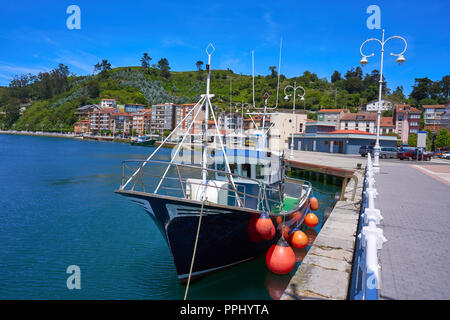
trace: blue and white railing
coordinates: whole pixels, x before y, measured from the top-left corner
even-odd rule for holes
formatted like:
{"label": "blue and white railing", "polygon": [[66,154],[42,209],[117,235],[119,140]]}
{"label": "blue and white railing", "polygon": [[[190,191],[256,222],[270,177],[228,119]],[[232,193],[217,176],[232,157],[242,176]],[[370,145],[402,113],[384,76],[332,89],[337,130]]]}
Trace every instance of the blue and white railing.
{"label": "blue and white railing", "polygon": [[382,219],[380,210],[375,208],[375,199],[378,194],[375,187],[375,180],[374,176],[375,172],[371,156],[369,152],[366,166],[364,186],[358,231],[358,235],[356,243],[354,263],[350,293],[350,299],[357,300],[378,300],[380,296],[381,280],[381,276],[378,253],[382,248],[383,243],[387,241],[383,235],[383,230],[378,227]]}

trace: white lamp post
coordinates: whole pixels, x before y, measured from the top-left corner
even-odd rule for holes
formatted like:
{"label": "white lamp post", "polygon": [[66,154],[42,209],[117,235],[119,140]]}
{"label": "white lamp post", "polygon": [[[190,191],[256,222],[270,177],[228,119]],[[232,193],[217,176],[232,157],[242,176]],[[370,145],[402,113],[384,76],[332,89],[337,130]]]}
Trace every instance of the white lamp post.
{"label": "white lamp post", "polygon": [[290,153],[290,159],[293,160],[294,158],[294,143],[295,123],[295,104],[296,98],[297,92],[296,94],[297,89],[302,89],[303,93],[304,94],[298,94],[298,97],[300,97],[300,100],[303,101],[305,100],[304,97],[306,93],[305,89],[301,86],[296,86],[296,82],[294,82],[294,86],[290,85],[286,86],[284,90],[285,94],[285,98],[283,98],[287,101],[289,100],[290,94],[287,94],[287,89],[292,89],[293,91],[293,97],[292,126],[291,148]]}
{"label": "white lamp post", "polygon": [[380,69],[379,92],[377,120],[376,144],[374,148],[374,161],[373,165],[375,170],[379,172],[379,162],[380,146],[379,142],[380,130],[381,106],[382,87],[383,81],[383,72],[384,50],[384,46],[389,40],[397,38],[402,40],[404,42],[405,46],[404,50],[399,54],[389,53],[393,56],[397,56],[396,63],[403,64],[406,60],[403,55],[407,48],[407,44],[406,40],[402,37],[398,36],[393,36],[385,40],[385,36],[384,35],[385,31],[383,28],[382,35],[382,40],[374,38],[369,39],[364,42],[363,43],[360,48],[360,52],[362,56],[360,63],[363,66],[369,62],[367,58],[374,56],[374,53],[367,55],[363,54],[362,49],[365,44],[371,41],[377,41],[381,46],[381,65]]}

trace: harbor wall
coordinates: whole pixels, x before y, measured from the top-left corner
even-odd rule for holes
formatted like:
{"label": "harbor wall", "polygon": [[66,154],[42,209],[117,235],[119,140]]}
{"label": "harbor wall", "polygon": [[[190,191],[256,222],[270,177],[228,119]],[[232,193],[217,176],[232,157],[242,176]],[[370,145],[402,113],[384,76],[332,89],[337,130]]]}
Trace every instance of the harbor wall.
{"label": "harbor wall", "polygon": [[310,249],[289,284],[280,300],[315,299],[324,299],[343,300],[347,299],[351,280],[353,258],[355,247],[364,180],[363,169],[355,169],[351,179],[346,180],[341,200],[337,202]]}

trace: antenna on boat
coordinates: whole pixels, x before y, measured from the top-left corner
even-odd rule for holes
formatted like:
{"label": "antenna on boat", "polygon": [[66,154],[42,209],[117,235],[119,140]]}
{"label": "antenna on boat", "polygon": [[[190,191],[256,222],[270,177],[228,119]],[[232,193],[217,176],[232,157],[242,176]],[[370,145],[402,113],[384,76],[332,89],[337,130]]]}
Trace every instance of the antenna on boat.
{"label": "antenna on boat", "polygon": [[254,50],[252,50],[252,80],[253,96],[253,108],[256,108],[255,101],[255,79],[254,72],[255,74],[254,69]]}
{"label": "antenna on boat", "polygon": [[278,75],[277,90],[276,103],[275,108],[279,107],[278,106],[279,94],[280,81],[281,67],[281,63],[282,45],[282,37],[280,40],[280,47],[279,60]]}

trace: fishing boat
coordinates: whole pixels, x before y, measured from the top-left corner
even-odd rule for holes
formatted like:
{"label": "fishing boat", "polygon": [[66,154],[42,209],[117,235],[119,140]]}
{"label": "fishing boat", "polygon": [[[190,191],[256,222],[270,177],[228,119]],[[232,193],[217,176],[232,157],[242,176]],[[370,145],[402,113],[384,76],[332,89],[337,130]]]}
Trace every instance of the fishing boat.
{"label": "fishing boat", "polygon": [[[264,255],[270,247],[278,241],[281,236],[288,237],[290,232],[301,226],[309,208],[309,201],[312,188],[310,182],[286,177],[284,171],[284,152],[269,151],[266,144],[267,132],[256,135],[258,141],[253,148],[227,148],[224,144],[210,100],[213,96],[210,92],[211,54],[207,49],[208,55],[206,93],[157,149],[145,160],[127,160],[122,163],[122,183],[116,193],[127,197],[145,209],[158,227],[169,246],[180,282],[184,283],[207,274],[243,263]],[[154,157],[180,126],[192,113],[194,117],[180,142],[173,150],[170,161],[155,160]],[[203,126],[203,135],[200,153],[193,151],[191,146],[185,149],[184,145],[192,140],[188,138],[193,123],[201,110],[205,110],[205,122]],[[258,220],[270,218],[273,224],[273,232],[269,237],[261,235],[256,228]],[[215,123],[215,129],[208,130],[207,122],[210,116]]]}
{"label": "fishing boat", "polygon": [[153,146],[157,140],[155,140],[159,137],[155,135],[141,135],[143,136],[139,136],[137,139],[130,141],[131,145],[138,146]]}

